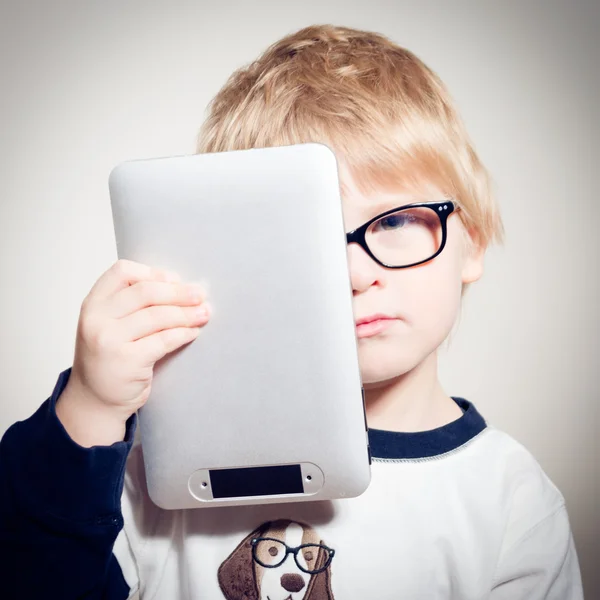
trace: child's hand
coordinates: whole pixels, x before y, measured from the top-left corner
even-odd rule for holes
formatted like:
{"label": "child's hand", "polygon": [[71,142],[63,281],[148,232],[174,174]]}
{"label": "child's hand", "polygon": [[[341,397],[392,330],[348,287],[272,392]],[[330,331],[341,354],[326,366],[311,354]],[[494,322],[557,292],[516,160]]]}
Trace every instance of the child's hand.
{"label": "child's hand", "polygon": [[[119,260],[99,278],[82,304],[78,326],[74,362],[69,382],[57,404],[57,414],[72,437],[82,445],[107,444],[122,438],[125,421],[145,403],[150,393],[155,363],[167,354],[194,340],[202,327],[208,322],[208,315],[202,292],[198,287],[183,284],[177,275],[127,260]],[[95,426],[106,431],[106,435],[95,436],[93,432]]]}

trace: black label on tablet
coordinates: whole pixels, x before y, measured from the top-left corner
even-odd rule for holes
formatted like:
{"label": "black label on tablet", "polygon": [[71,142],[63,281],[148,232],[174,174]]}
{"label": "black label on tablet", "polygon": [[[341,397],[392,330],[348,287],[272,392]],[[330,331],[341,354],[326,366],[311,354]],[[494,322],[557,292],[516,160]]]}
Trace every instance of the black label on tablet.
{"label": "black label on tablet", "polygon": [[255,496],[263,496],[300,493],[304,492],[300,465],[283,465],[279,466],[256,467],[209,470],[213,499]]}

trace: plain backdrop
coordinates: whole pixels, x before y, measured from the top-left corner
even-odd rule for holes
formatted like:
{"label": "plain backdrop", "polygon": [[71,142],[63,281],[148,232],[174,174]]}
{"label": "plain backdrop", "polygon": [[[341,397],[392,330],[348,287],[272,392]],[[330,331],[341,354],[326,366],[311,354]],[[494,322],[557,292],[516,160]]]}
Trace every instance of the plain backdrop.
{"label": "plain backdrop", "polygon": [[80,1],[3,1],[0,5],[0,373],[0,434],[15,421],[28,417],[49,395],[60,371],[71,365],[80,303],[95,281],[117,259],[106,179],[112,167],[123,160],[192,153],[207,104],[233,70],[249,62],[277,38],[309,24],[330,23],[379,31],[415,52],[442,76],[458,103],[481,157],[493,174],[507,229],[506,244],[489,252],[485,277],[467,293],[459,329],[442,355],[441,376],[448,393],[469,398],[489,422],[508,432],[530,449],[566,498],[583,573],[587,599],[600,598],[600,578],[597,562],[600,551],[598,446],[600,361],[600,272],[598,238],[598,133],[600,3],[580,1],[438,1],[330,0],[223,2]]}

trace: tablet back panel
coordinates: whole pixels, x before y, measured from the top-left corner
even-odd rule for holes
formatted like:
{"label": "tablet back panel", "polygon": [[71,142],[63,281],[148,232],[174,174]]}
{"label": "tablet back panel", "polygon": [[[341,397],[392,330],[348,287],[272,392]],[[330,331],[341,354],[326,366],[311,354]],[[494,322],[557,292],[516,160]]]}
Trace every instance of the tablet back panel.
{"label": "tablet back panel", "polygon": [[337,167],[334,153],[321,143],[126,162],[113,169],[109,181],[118,257],[176,271],[185,280],[205,283],[213,315],[195,341],[156,363],[151,396],[138,415],[149,494],[159,507],[175,508],[329,499],[356,496],[365,491],[370,479],[367,439]]}

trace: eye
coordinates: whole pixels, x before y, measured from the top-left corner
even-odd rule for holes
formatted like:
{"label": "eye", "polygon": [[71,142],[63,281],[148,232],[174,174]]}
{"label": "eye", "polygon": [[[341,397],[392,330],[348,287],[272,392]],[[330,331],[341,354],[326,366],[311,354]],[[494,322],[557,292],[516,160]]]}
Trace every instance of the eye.
{"label": "eye", "polygon": [[395,213],[381,219],[378,224],[382,229],[387,230],[394,229],[398,229],[410,222],[410,215],[406,214],[399,213]]}
{"label": "eye", "polygon": [[274,557],[278,555],[279,552],[277,547],[275,546],[270,546],[268,550],[269,554]]}
{"label": "eye", "polygon": [[313,560],[313,552],[311,551],[307,551],[304,553],[304,557],[307,562]]}

